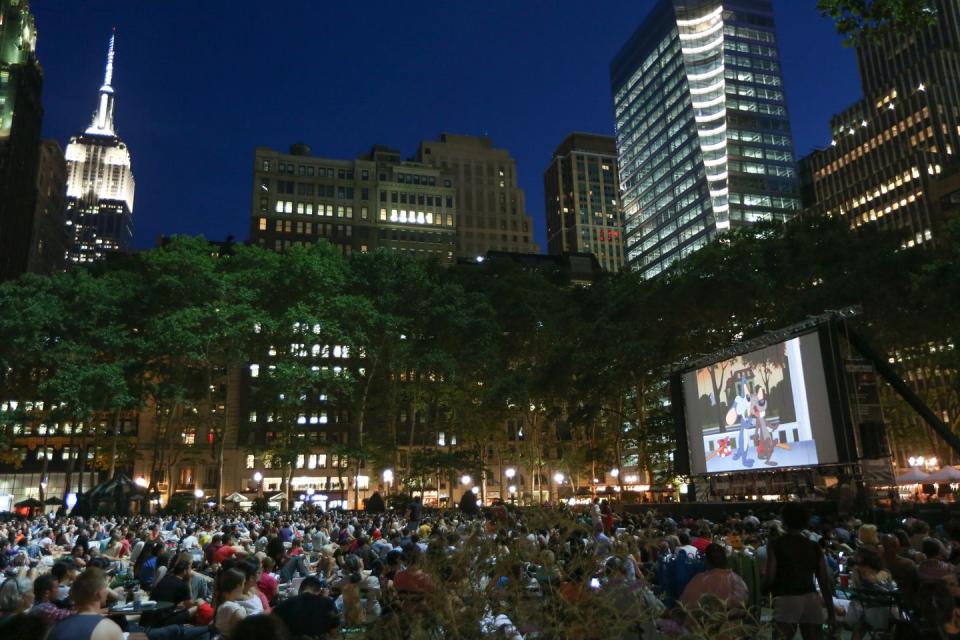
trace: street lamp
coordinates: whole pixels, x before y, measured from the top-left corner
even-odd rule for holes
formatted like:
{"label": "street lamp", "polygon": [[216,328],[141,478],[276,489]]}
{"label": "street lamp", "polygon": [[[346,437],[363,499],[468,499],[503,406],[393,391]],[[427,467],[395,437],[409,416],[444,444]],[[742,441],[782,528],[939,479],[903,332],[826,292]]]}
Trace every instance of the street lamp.
{"label": "street lamp", "polygon": [[194,495],[197,500],[196,507],[198,514],[201,510],[201,501],[204,496],[204,491],[198,487],[194,492]]}
{"label": "street lamp", "polygon": [[390,495],[392,485],[394,478],[394,474],[393,470],[388,468],[383,471],[382,476],[383,481],[387,486],[387,494]]}
{"label": "street lamp", "polygon": [[620,472],[618,468],[613,468],[610,472],[611,477],[616,478],[618,478]]}
{"label": "street lamp", "polygon": [[142,488],[146,488],[148,485],[148,481],[141,475],[136,478],[134,482],[138,487]]}
{"label": "street lamp", "polygon": [[465,474],[460,478],[461,484],[466,485],[470,484],[471,480],[470,476],[466,474]]}
{"label": "street lamp", "polygon": [[560,499],[560,489],[562,484],[564,480],[564,474],[558,471],[553,475],[553,479],[556,485],[556,497],[558,503]]}
{"label": "street lamp", "polygon": [[257,471],[253,475],[253,479],[256,484],[258,497],[262,497],[263,493],[262,487],[263,475],[261,472]]}
{"label": "street lamp", "polygon": [[[512,481],[516,474],[516,469],[509,467],[503,470],[503,475],[508,479],[508,483],[512,482]],[[504,489],[502,477],[499,480],[499,490],[500,494],[499,497],[502,502],[503,496],[503,489]]]}

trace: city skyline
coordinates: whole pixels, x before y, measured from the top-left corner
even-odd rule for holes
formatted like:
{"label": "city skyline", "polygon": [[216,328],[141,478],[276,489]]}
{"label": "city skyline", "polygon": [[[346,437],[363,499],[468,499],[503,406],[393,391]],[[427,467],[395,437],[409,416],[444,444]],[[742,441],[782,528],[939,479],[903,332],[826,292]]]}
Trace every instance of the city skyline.
{"label": "city skyline", "polygon": [[[414,13],[383,4],[366,13],[366,23],[348,8],[302,9],[257,17],[257,8],[219,16],[219,11],[130,7],[105,0],[87,8],[37,5],[38,56],[45,70],[44,135],[65,143],[85,119],[103,68],[102,43],[116,25],[118,54],[123,61],[113,81],[124,98],[117,126],[137,154],[138,204],[135,247],[152,247],[160,234],[183,233],[216,239],[231,235],[247,240],[251,151],[258,146],[281,148],[302,140],[319,156],[354,158],[377,142],[399,148],[404,158],[415,157],[418,142],[445,132],[490,136],[494,146],[508,150],[517,161],[519,185],[524,191],[536,232],[533,239],[546,249],[542,177],[557,141],[574,130],[613,135],[613,106],[609,91],[609,62],[654,4],[613,3],[603,16],[577,7],[550,14],[536,4],[513,6],[497,2],[476,13],[463,8],[426,6]],[[819,17],[814,6],[776,0],[775,4],[788,103],[798,157],[829,142],[829,117],[860,96],[853,53],[842,47],[830,21]],[[404,49],[403,64],[382,62],[397,59],[387,34],[404,32],[415,24],[422,28],[424,46]],[[157,25],[189,19],[199,25],[172,46]],[[257,46],[261,23],[289,36],[280,48]],[[572,24],[578,25],[578,41],[599,44],[583,48],[559,46]],[[197,179],[194,168],[222,167]],[[484,50],[484,57],[455,53]],[[803,98],[818,89],[818,101]]]}

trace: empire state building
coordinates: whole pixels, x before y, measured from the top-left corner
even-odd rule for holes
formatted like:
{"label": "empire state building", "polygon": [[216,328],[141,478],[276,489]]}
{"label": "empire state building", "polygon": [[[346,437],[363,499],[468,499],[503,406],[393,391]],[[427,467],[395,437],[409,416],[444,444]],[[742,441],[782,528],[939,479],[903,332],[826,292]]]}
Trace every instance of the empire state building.
{"label": "empire state building", "polygon": [[104,81],[99,91],[99,99],[90,125],[82,135],[72,137],[65,153],[67,165],[67,192],[66,223],[70,244],[66,255],[68,264],[86,264],[100,260],[108,253],[124,249],[129,245],[133,231],[132,224],[135,184],[131,168],[131,158],[128,148],[116,133],[114,123],[114,90],[112,86],[115,35],[111,35],[109,43]]}

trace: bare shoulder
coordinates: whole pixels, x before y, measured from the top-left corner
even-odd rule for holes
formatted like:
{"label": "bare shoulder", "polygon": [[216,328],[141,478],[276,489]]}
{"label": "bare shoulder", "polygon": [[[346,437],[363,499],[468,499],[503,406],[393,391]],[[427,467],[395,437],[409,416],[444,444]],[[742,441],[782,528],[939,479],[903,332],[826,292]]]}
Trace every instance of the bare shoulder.
{"label": "bare shoulder", "polygon": [[119,625],[108,618],[103,618],[96,626],[91,636],[91,640],[123,640],[123,632]]}

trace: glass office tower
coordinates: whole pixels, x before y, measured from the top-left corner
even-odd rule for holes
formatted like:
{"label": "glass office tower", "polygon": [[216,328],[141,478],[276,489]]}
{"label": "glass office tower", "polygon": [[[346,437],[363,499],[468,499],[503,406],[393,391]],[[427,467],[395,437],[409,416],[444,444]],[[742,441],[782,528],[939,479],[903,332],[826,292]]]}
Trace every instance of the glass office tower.
{"label": "glass office tower", "polygon": [[795,163],[775,34],[771,3],[766,0],[661,0],[610,64],[624,219],[627,266],[650,278],[662,272],[672,261],[684,257],[727,229],[761,220],[786,220],[800,210]]}

